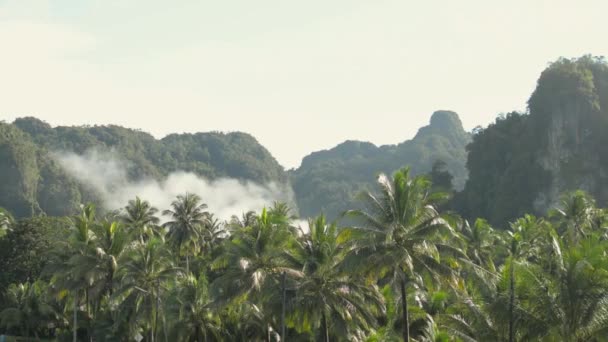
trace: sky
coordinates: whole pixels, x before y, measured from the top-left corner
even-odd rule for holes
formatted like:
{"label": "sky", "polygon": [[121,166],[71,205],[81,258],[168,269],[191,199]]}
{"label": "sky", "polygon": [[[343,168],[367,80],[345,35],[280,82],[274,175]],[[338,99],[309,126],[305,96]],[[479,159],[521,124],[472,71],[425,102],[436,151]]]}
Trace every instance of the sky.
{"label": "sky", "polygon": [[117,124],[146,131],[159,138],[170,133],[209,131],[245,131],[255,136],[286,169],[299,166],[302,157],[314,151],[332,147],[347,139],[365,140],[378,144],[394,144],[411,138],[436,109],[457,111],[466,129],[489,124],[500,113],[524,109],[541,71],[560,56],[608,55],[608,27],[604,20],[608,1],[522,0],[500,1],[476,0],[429,0],[421,1],[399,0],[172,0],[0,0],[0,119],[9,122],[21,116],[35,116],[53,125]]}

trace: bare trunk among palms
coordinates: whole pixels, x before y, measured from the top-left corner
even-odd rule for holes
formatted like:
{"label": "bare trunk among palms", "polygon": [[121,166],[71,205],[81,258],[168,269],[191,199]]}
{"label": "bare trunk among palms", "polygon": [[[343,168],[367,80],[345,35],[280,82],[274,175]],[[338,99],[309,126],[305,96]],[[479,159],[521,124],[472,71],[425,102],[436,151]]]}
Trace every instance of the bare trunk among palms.
{"label": "bare trunk among palms", "polygon": [[[154,312],[152,312],[152,314],[150,318],[151,319],[150,336],[150,341],[153,342],[155,341],[155,321]],[[155,307],[152,305],[154,305],[152,301],[153,300],[153,296],[150,295],[149,298],[150,298],[149,302],[150,308],[151,308]]]}
{"label": "bare trunk among palms", "polygon": [[400,283],[401,296],[402,300],[403,314],[403,338],[404,342],[409,342],[409,317],[407,300],[406,289],[406,280],[402,279]]}
{"label": "bare trunk among palms", "polygon": [[[88,316],[87,319],[91,320],[90,303],[89,293],[89,289],[88,286],[85,290],[85,304],[87,316]],[[92,342],[92,333],[91,329],[93,329],[89,326],[87,329],[88,340]]]}
{"label": "bare trunk among palms", "polygon": [[189,269],[189,257],[187,253],[186,256],[186,274],[188,275],[190,274]]}
{"label": "bare trunk among palms", "polygon": [[201,329],[197,328],[196,327],[195,340],[198,342],[202,342],[204,341],[203,336],[202,332],[201,334]]}
{"label": "bare trunk among palms", "polygon": [[73,316],[73,342],[77,342],[77,294],[76,294],[74,299]]}
{"label": "bare trunk among palms", "polygon": [[509,342],[514,342],[514,307],[515,297],[514,291],[515,293],[514,272],[514,263],[512,258],[510,267],[509,294]]}
{"label": "bare trunk among palms", "polygon": [[282,302],[281,323],[281,342],[285,342],[286,340],[285,320],[286,298],[286,273],[282,272]]}
{"label": "bare trunk among palms", "polygon": [[322,322],[323,332],[324,342],[329,342],[329,331],[328,324],[325,312],[323,312],[322,317]]}
{"label": "bare trunk among palms", "polygon": [[155,309],[154,326],[154,335],[155,339],[157,337],[158,319],[159,310],[160,302],[160,283],[159,279],[157,279],[156,290],[156,301],[155,299],[156,305]]}

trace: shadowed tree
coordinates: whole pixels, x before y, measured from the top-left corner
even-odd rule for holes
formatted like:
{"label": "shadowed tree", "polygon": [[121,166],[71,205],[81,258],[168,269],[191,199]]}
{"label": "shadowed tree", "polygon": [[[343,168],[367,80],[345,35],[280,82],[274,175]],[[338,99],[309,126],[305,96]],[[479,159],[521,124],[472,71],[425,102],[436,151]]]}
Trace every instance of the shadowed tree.
{"label": "shadowed tree", "polygon": [[0,327],[17,332],[23,336],[29,337],[32,336],[38,339],[40,331],[50,324],[57,324],[59,316],[53,305],[49,304],[46,290],[47,286],[41,281],[37,281],[33,283],[13,284],[8,287],[5,298],[4,308],[0,313]]}
{"label": "shadowed tree", "polygon": [[195,341],[199,342],[214,341],[221,341],[224,334],[217,312],[218,308],[213,303],[209,293],[207,281],[203,275],[197,279],[190,275],[182,279],[173,290],[171,298],[168,302],[168,313],[173,323],[171,338],[172,341]]}
{"label": "shadowed tree", "polygon": [[275,295],[281,292],[281,275],[285,272],[288,277],[302,277],[302,272],[293,268],[296,266],[285,257],[285,249],[289,247],[295,237],[295,233],[290,226],[285,224],[286,220],[284,216],[274,216],[264,209],[254,225],[235,231],[224,245],[224,252],[212,263],[212,269],[220,272],[220,276],[212,283],[212,290],[216,298],[220,298],[222,302],[228,302],[246,299],[256,304],[265,304],[260,308],[264,314],[269,336],[272,329],[272,323],[280,310],[281,296]]}
{"label": "shadowed tree", "polygon": [[209,224],[209,218],[210,214],[206,211],[207,205],[201,202],[201,198],[195,194],[187,193],[184,195],[179,195],[175,201],[171,204],[172,209],[163,211],[163,215],[170,216],[170,220],[162,225],[169,230],[167,236],[170,243],[174,245],[179,254],[184,253],[186,258],[186,273],[190,273],[189,261],[189,257],[196,248],[202,237],[202,230],[204,226]]}
{"label": "shadowed tree", "polygon": [[125,208],[125,212],[121,217],[124,224],[138,235],[140,242],[144,242],[145,238],[157,235],[154,228],[159,224],[160,220],[156,215],[159,211],[155,207],[151,206],[149,202],[136,197],[135,200],[130,200],[128,204]]}
{"label": "shadowed tree", "polygon": [[344,231],[340,234],[335,224],[327,224],[323,215],[309,221],[309,233],[303,233],[289,254],[302,271],[303,275],[295,281],[295,296],[292,300],[292,320],[298,329],[305,331],[313,328],[318,329],[321,340],[328,342],[331,334],[334,340],[340,337],[353,341],[376,326],[376,317],[383,313],[384,307],[381,295],[375,286],[365,282],[364,278],[351,276],[339,267],[346,253],[349,243],[350,231]]}
{"label": "shadowed tree", "polygon": [[233,233],[243,228],[253,226],[258,216],[255,211],[249,211],[242,214],[240,218],[236,215],[232,216],[226,227],[228,232],[232,234]]}
{"label": "shadowed tree", "polygon": [[118,319],[128,321],[132,325],[139,325],[148,331],[151,341],[155,340],[158,323],[159,307],[158,302],[169,285],[175,281],[181,274],[180,269],[174,266],[171,257],[162,240],[154,238],[149,240],[143,245],[139,245],[120,259],[121,266],[116,276],[120,280],[117,288],[113,295],[113,300],[118,303],[118,311],[122,314]]}
{"label": "shadowed tree", "polygon": [[580,190],[571,193],[567,193],[561,196],[560,206],[554,209],[549,211],[549,217],[556,222],[557,233],[562,236],[566,237],[570,243],[574,243],[588,235],[595,226],[597,217],[601,212],[596,208],[594,199],[586,193]]}

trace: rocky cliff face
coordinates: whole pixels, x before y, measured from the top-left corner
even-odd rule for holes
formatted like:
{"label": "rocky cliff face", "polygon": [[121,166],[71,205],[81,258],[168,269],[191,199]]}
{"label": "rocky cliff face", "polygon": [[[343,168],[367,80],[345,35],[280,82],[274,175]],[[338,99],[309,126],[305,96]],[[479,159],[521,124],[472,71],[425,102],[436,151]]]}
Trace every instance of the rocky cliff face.
{"label": "rocky cliff face", "polygon": [[608,204],[608,126],[608,65],[604,59],[587,56],[575,60],[561,59],[552,64],[541,74],[536,87],[528,102],[529,113],[511,113],[498,118],[495,122],[475,135],[469,149],[467,165],[470,176],[464,191],[457,196],[457,206],[468,218],[485,217],[494,224],[508,227],[508,222],[534,209],[536,214],[543,214],[559,202],[561,194],[580,189],[590,193],[602,205]]}
{"label": "rocky cliff face", "polygon": [[602,161],[598,150],[606,148],[597,144],[602,140],[601,136],[607,134],[604,117],[608,114],[600,104],[602,99],[608,97],[602,84],[608,81],[602,67],[591,60],[582,59],[576,62],[562,61],[557,63],[542,74],[537,87],[530,100],[531,117],[540,125],[545,125],[540,146],[544,147],[537,162],[551,175],[551,181],[547,189],[539,194],[534,204],[537,210],[544,211],[558,203],[560,194],[576,189],[580,189],[592,194],[602,202],[607,199],[602,185],[607,185],[606,166]]}

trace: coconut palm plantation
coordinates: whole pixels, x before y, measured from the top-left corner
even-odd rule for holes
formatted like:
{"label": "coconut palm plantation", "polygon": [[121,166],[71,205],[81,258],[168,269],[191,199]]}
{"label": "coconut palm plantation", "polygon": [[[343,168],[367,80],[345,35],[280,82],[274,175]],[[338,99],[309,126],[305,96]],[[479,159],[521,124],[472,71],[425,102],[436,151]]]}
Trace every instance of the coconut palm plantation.
{"label": "coconut palm plantation", "polygon": [[608,342],[608,58],[608,1],[441,1],[360,0],[308,1],[262,0],[200,1],[0,0],[0,342]]}
{"label": "coconut palm plantation", "polygon": [[[563,194],[560,204],[542,217],[527,215],[512,222],[507,230],[497,230],[481,219],[470,223],[453,212],[440,210],[447,194],[434,191],[428,175],[412,176],[408,167],[389,175],[379,175],[376,191],[360,194],[361,207],[343,213],[352,224],[342,225],[319,216],[297,225],[291,210],[282,202],[218,225],[200,197],[192,194],[179,195],[163,216],[144,199],[136,198],[121,210],[100,215],[92,204],[82,207],[82,213],[61,222],[63,234],[45,254],[47,260],[38,277],[9,285],[3,297],[0,327],[6,334],[45,340],[68,341],[500,341],[605,341],[608,334],[608,211],[597,207],[589,195],[581,191]],[[5,212],[2,225],[9,233],[19,225]]]}

